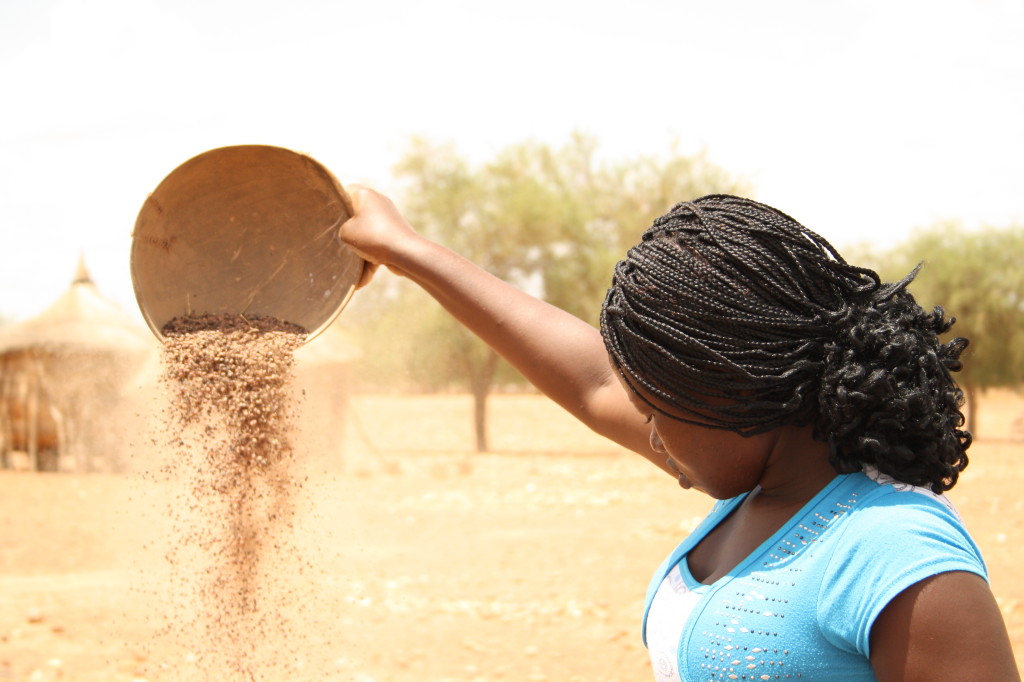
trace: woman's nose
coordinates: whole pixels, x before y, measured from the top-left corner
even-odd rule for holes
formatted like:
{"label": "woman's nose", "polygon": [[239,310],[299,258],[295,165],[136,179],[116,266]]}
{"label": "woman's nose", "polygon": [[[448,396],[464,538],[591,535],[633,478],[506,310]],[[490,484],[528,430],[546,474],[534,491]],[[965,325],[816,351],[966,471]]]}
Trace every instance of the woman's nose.
{"label": "woman's nose", "polygon": [[657,432],[656,429],[652,428],[650,436],[650,447],[656,452],[660,454],[667,454],[664,444]]}

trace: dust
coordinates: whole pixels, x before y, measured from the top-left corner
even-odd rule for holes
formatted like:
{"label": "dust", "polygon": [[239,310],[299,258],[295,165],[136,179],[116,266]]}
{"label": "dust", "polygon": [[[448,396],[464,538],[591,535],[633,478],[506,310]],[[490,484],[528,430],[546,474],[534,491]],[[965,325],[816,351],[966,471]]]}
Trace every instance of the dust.
{"label": "dust", "polygon": [[176,679],[242,680],[295,679],[301,656],[288,621],[295,616],[290,581],[304,570],[292,539],[295,504],[303,483],[293,475],[292,396],[289,389],[294,369],[294,353],[307,335],[300,327],[271,318],[250,318],[228,315],[197,315],[173,319],[164,329],[163,382],[170,403],[165,425],[173,453],[165,472],[182,483],[171,509],[173,532],[167,556],[171,568],[169,632],[189,651],[180,669],[164,671]]}

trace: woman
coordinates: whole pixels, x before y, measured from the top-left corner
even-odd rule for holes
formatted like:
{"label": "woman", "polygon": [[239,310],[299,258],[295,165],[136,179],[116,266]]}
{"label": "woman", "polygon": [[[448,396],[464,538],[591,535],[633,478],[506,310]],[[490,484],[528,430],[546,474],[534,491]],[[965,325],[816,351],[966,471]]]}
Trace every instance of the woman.
{"label": "woman", "polygon": [[617,267],[602,312],[600,330],[489,275],[457,254],[418,236],[388,199],[366,188],[352,187],[355,216],[341,227],[341,237],[365,259],[414,280],[546,394],[591,428],[665,469],[685,488],[697,488],[719,501],[703,524],[662,564],[649,588],[643,630],[657,681],[802,679],[957,680],[1019,679],[1007,633],[987,580],[981,555],[943,492],[952,487],[966,465],[970,435],[960,429],[962,395],[951,378],[966,340],[937,341],[951,324],[939,308],[928,314],[905,289],[914,275],[884,286],[873,271],[848,265],[829,244],[778,210],[744,199],[718,194],[678,205],[651,227]]}

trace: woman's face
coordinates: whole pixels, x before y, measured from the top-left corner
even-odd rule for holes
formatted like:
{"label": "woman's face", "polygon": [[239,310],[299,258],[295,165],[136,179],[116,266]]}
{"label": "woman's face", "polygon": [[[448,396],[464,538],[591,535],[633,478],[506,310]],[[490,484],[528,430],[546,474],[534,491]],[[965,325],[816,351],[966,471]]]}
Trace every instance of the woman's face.
{"label": "woman's face", "polygon": [[620,377],[631,403],[648,421],[650,428],[650,447],[657,453],[664,455],[668,465],[676,474],[681,487],[699,489],[717,499],[727,499],[748,492],[759,484],[775,442],[775,437],[771,432],[752,436],[743,436],[738,433],[694,424],[673,418],[679,412],[643,390],[632,387]]}

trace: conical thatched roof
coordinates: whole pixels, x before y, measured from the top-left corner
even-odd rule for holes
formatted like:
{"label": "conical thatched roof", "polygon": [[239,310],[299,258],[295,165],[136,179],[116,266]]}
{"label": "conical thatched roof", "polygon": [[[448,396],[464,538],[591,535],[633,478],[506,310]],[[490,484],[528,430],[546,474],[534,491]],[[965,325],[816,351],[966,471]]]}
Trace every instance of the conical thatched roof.
{"label": "conical thatched roof", "polygon": [[36,347],[101,351],[145,350],[153,347],[156,342],[149,331],[126,314],[116,304],[100,296],[81,258],[75,276],[69,289],[41,314],[24,322],[0,328],[0,353]]}

